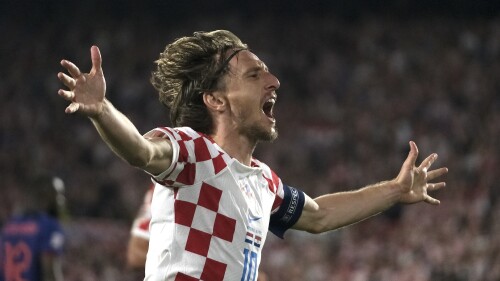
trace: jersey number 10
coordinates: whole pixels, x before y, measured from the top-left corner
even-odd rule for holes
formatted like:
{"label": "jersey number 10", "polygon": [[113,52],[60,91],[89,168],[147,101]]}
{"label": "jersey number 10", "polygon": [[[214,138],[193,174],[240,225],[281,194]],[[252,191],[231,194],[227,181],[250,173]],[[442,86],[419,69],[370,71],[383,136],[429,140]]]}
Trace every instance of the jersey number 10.
{"label": "jersey number 10", "polygon": [[243,274],[242,273],[241,281],[255,281],[257,276],[257,260],[258,254],[248,249],[244,249],[244,257],[245,255]]}

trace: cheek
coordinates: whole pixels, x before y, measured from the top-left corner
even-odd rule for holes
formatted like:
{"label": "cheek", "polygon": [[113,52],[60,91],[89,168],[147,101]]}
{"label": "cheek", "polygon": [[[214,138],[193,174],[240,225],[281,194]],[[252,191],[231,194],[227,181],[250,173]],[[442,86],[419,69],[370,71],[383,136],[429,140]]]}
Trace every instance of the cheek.
{"label": "cheek", "polygon": [[252,114],[251,106],[248,104],[244,104],[238,104],[233,107],[233,114],[240,119],[248,119]]}
{"label": "cheek", "polygon": [[234,115],[241,118],[249,118],[250,116],[259,112],[259,106],[257,101],[250,99],[245,99],[241,98],[243,99],[236,99],[232,101],[231,105],[231,109]]}

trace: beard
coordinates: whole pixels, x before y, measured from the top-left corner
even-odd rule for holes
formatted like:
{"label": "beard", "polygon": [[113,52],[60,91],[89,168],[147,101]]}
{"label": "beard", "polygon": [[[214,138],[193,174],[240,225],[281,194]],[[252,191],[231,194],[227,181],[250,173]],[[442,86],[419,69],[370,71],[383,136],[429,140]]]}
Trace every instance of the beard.
{"label": "beard", "polygon": [[250,140],[256,142],[254,143],[261,142],[272,142],[278,138],[278,131],[276,127],[276,126],[269,127],[259,126],[258,124],[254,124],[249,126],[243,127],[240,129],[240,133],[247,136]]}
{"label": "beard", "polygon": [[239,134],[247,137],[250,141],[255,143],[262,142],[272,142],[277,139],[278,135],[278,131],[276,125],[276,123],[272,124],[267,123],[265,119],[260,114],[256,117],[254,112],[248,107],[243,107],[238,113],[235,121],[237,128]]}

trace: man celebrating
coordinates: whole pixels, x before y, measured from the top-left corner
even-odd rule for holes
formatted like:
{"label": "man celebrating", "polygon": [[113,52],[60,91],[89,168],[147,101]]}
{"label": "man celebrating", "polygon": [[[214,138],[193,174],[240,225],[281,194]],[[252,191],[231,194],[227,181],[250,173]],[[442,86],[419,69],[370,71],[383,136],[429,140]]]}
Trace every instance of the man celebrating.
{"label": "man celebrating", "polygon": [[57,93],[69,102],[66,113],[78,112],[89,117],[102,138],[113,151],[126,162],[150,174],[156,183],[151,206],[152,218],[150,228],[151,233],[146,266],[146,280],[256,280],[263,247],[268,229],[280,237],[290,228],[316,233],[322,233],[355,223],[385,210],[396,203],[410,204],[423,201],[432,204],[440,203],[426,192],[444,187],[445,182],[429,183],[434,179],[447,173],[447,168],[430,169],[438,154],[431,154],[417,166],[418,149],[414,142],[410,142],[410,151],[397,176],[393,179],[368,186],[355,191],[328,194],[312,199],[301,191],[288,185],[265,164],[252,157],[256,145],[262,141],[272,141],[278,137],[274,115],[274,108],[280,83],[263,62],[237,37],[229,31],[218,30],[211,32],[196,32],[191,36],[181,38],[168,45],[156,62],[157,66],[151,81],[159,93],[159,100],[170,108],[172,127],[158,127],[142,136],[125,115],[118,111],[105,97],[106,87],[99,48],[91,47],[92,68],[89,73],[82,73],[77,66],[66,60],[60,61],[70,74],[59,73],[58,77],[68,89]]}

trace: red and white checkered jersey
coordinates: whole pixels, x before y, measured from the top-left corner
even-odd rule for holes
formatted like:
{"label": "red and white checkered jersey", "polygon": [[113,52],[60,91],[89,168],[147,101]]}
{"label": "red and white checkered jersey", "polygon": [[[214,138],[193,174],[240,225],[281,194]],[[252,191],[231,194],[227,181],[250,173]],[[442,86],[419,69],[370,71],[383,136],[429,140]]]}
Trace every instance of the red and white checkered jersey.
{"label": "red and white checkered jersey", "polygon": [[151,219],[151,203],[154,189],[154,185],[151,185],[146,192],[141,206],[133,222],[131,230],[131,235],[143,238],[144,239],[149,240],[150,236],[149,227]]}
{"label": "red and white checkered jersey", "polygon": [[157,182],[154,191],[151,208],[152,214],[150,244],[146,264],[146,280],[168,280],[183,281],[200,280],[213,281],[256,280],[261,254],[261,250],[264,245],[272,213],[279,210],[285,193],[281,180],[268,166],[254,159],[251,167],[244,165],[224,152],[211,138],[186,127],[178,128],[164,128],[155,129],[147,134],[170,139],[174,151],[172,164],[163,174],[154,177]]}

